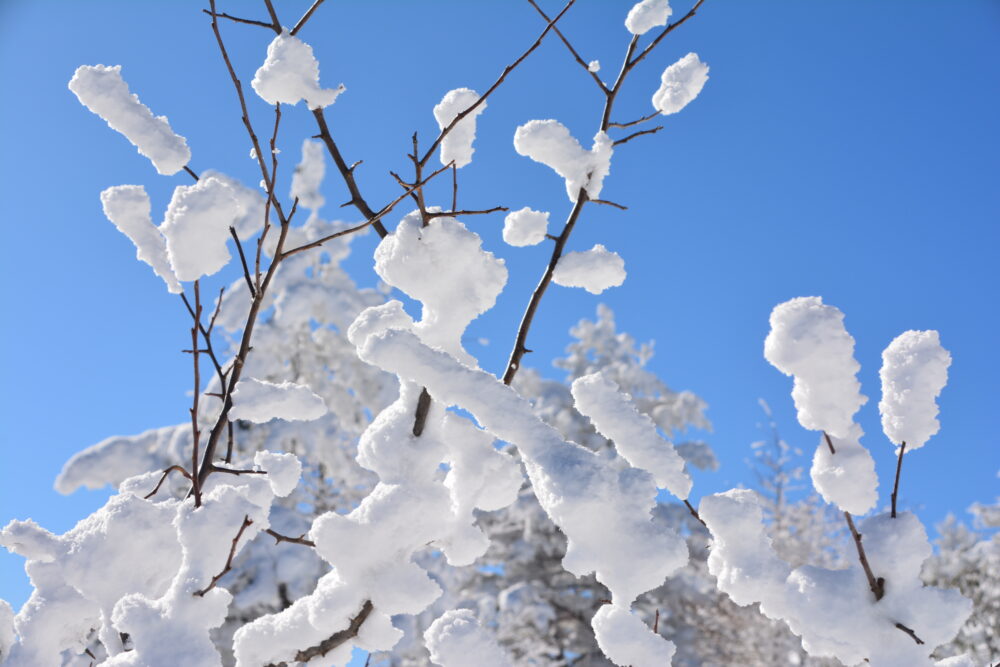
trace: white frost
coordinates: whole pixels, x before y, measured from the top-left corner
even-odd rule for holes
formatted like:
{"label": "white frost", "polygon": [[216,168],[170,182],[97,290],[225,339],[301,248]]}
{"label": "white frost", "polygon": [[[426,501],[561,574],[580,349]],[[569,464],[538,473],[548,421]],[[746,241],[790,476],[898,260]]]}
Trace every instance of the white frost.
{"label": "white frost", "polygon": [[609,173],[613,143],[606,133],[600,131],[595,135],[592,149],[587,152],[562,124],[555,120],[532,120],[516,129],[513,145],[518,153],[550,167],[566,180],[567,196],[574,202],[584,188],[591,199],[599,198],[605,176]]}
{"label": "white frost", "polygon": [[[460,168],[470,163],[474,152],[472,145],[476,135],[476,117],[484,111],[487,106],[484,102],[454,126],[441,142],[440,159],[445,166],[454,160],[455,167]],[[433,109],[434,116],[441,130],[448,126],[457,116],[475,103],[480,98],[476,92],[467,88],[460,88],[449,91]]]}
{"label": "white frost", "polygon": [[275,418],[287,420],[314,420],[327,413],[326,403],[307,386],[290,382],[277,384],[252,378],[243,378],[238,382],[232,395],[233,405],[229,413],[230,420],[247,420],[256,423],[263,423]]}
{"label": "white frost", "polygon": [[266,60],[256,73],[251,85],[260,97],[270,104],[297,104],[299,100],[305,100],[310,110],[330,106],[345,89],[342,83],[337,89],[322,89],[319,85],[319,65],[313,54],[312,46],[285,31],[273,39],[268,47]]}
{"label": "white frost", "polygon": [[325,149],[322,143],[307,138],[302,143],[302,159],[295,169],[292,179],[290,195],[293,199],[297,197],[301,206],[316,211],[324,205],[325,199],[319,190],[325,175]]}
{"label": "white frost", "polygon": [[587,69],[590,73],[596,73],[600,71],[600,62],[597,60],[593,60],[588,63]]}
{"label": "white frost", "polygon": [[824,431],[832,436],[846,438],[852,434],[853,416],[868,399],[860,393],[860,384],[855,376],[860,367],[853,356],[854,340],[843,326],[844,313],[832,306],[824,305],[820,297],[799,297],[776,306],[770,316],[770,331],[765,342],[764,354],[767,360],[784,374],[794,376],[793,397],[798,413],[798,422],[807,429]]}
{"label": "white frost", "polygon": [[625,25],[629,32],[635,35],[642,35],[655,27],[665,25],[672,13],[668,0],[642,0],[633,6],[625,20]]}
{"label": "white frost", "polygon": [[659,667],[670,664],[675,650],[674,644],[656,633],[625,607],[607,604],[600,608],[594,617],[592,623],[598,645],[606,656],[617,665],[624,667]]}
{"label": "white frost", "polygon": [[170,175],[178,172],[189,162],[191,154],[184,137],[174,134],[165,116],[154,117],[149,108],[142,104],[136,95],[130,93],[128,85],[120,75],[121,66],[110,67],[101,65],[93,66],[79,66],[68,85],[83,105],[106,121],[111,128],[122,134],[137,148],[139,153],[150,159],[159,174]]}
{"label": "white frost", "polygon": [[654,94],[652,100],[653,106],[664,115],[676,113],[680,111],[698,96],[708,79],[709,67],[700,61],[696,53],[690,53],[665,69],[661,77],[661,86]]}
{"label": "white frost", "polygon": [[229,261],[230,255],[226,245],[230,237],[229,229],[241,212],[231,188],[217,178],[208,177],[191,186],[179,186],[175,189],[160,230],[165,237],[169,259],[178,279],[182,281],[192,281],[217,272]]}
{"label": "white frost", "polygon": [[150,200],[143,187],[134,185],[125,185],[108,188],[101,193],[101,199],[105,215],[114,225],[134,243],[137,249],[136,258],[151,266],[156,274],[165,281],[171,293],[180,293],[182,289],[168,260],[165,239],[152,221]]}
{"label": "white frost", "polygon": [[591,419],[597,431],[613,441],[619,454],[634,467],[646,470],[653,474],[658,487],[667,489],[681,500],[686,499],[691,489],[692,481],[685,471],[685,463],[670,442],[660,437],[652,420],[637,410],[628,396],[622,393],[618,385],[598,372],[579,378],[573,382],[571,390],[578,411]]}
{"label": "white frost", "polygon": [[908,451],[920,448],[939,430],[937,397],[947,382],[947,370],[951,363],[950,354],[940,344],[938,331],[911,331],[903,332],[882,352],[883,365],[880,371],[883,397],[878,406],[882,416],[883,430],[890,441],[898,445],[905,442]]}
{"label": "white frost", "polygon": [[617,253],[607,250],[602,244],[597,244],[592,249],[585,251],[570,252],[560,258],[552,277],[554,283],[567,287],[581,287],[593,294],[598,294],[611,287],[621,286],[627,275],[624,266],[624,261]]}
{"label": "white frost", "polygon": [[519,210],[511,212],[505,217],[503,232],[503,240],[510,245],[519,247],[535,245],[544,240],[547,232],[549,212],[535,211],[527,206]]}
{"label": "white frost", "polygon": [[467,609],[447,611],[432,624],[423,635],[432,661],[442,667],[509,667],[512,663],[493,637],[481,628],[473,612]]}

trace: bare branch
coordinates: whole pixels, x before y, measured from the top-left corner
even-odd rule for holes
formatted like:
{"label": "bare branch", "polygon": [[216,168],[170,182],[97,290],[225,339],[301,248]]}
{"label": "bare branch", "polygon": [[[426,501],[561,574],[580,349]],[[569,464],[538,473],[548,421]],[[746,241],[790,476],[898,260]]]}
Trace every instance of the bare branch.
{"label": "bare branch", "polygon": [[294,26],[290,32],[292,36],[296,35],[301,28],[307,23],[315,11],[325,0],[315,0],[315,1]]}
{"label": "bare branch", "polygon": [[296,538],[286,536],[267,528],[264,532],[272,537],[276,540],[275,545],[284,542],[299,544],[311,547],[316,547],[315,542],[314,542],[305,538],[308,533],[304,533],[300,536]]}
{"label": "bare branch", "polygon": [[230,226],[229,228],[231,235],[235,242],[241,262],[243,268],[245,280],[250,292],[251,298],[255,298],[256,292],[249,270],[244,252],[239,238],[234,227]]}
{"label": "bare branch", "polygon": [[923,645],[926,643],[918,637],[912,629],[906,626],[901,623],[897,622],[894,626],[910,636],[918,645]]}
{"label": "bare branch", "polygon": [[489,209],[479,210],[457,210],[447,211],[427,212],[427,218],[447,217],[481,215],[504,211],[509,211],[509,207],[497,206]]}
{"label": "bare branch", "polygon": [[215,13],[209,10],[202,9],[202,12],[210,16],[224,18],[228,20],[240,23],[258,26],[273,30],[274,26],[270,23],[251,19],[247,19],[230,15],[226,13]]}
{"label": "bare branch", "polygon": [[236,553],[239,540],[245,531],[254,522],[246,515],[236,535],[233,539],[231,548],[224,567],[220,573],[214,576],[207,587],[194,593],[195,596],[202,597],[216,586],[218,582],[232,569],[232,562]]}
{"label": "bare branch", "polygon": [[199,179],[198,175],[188,166],[186,165],[182,168],[197,182]]}
{"label": "bare branch", "polygon": [[868,562],[862,543],[862,536],[857,530],[850,514],[845,511],[844,515],[855,543],[859,558],[861,564],[869,584],[870,589],[874,596],[876,601],[881,600],[885,592],[884,588],[885,580],[880,577],[876,578]]}
{"label": "bare branch", "polygon": [[906,443],[902,441],[899,451],[894,485],[891,497],[891,518],[897,518],[897,501],[903,457],[906,447]]}
{"label": "bare branch", "polygon": [[178,465],[172,465],[164,470],[160,479],[152,491],[143,498],[147,500],[153,497],[157,493],[168,476],[170,472],[177,471],[181,473],[184,477],[193,482],[193,476],[185,469]]}
{"label": "bare branch", "polygon": [[684,499],[684,503],[687,508],[692,516],[696,519],[707,529],[707,525],[696,510],[691,504],[688,499]]}
{"label": "bare branch", "polygon": [[426,388],[422,388],[420,395],[419,395],[415,412],[415,417],[412,432],[415,437],[420,437],[425,427],[426,421],[429,411],[431,403],[431,398]]}
{"label": "bare branch", "polygon": [[653,128],[635,132],[623,138],[613,142],[613,146],[617,146],[622,145],[639,136],[655,134],[665,128],[662,126],[657,126]]}
{"label": "bare branch", "polygon": [[705,0],[698,0],[691,10],[680,19],[669,25],[637,56],[628,64],[629,70],[637,64],[645,58],[668,34],[694,16]]}
{"label": "bare branch", "polygon": [[612,122],[608,124],[608,128],[625,128],[637,125],[652,119],[661,114],[658,110],[636,120],[624,123]]}
{"label": "bare branch", "polygon": [[[607,95],[608,90],[606,85],[594,71],[591,71],[589,64],[583,59],[572,45],[559,29],[559,28],[553,25],[553,30],[570,52],[576,61],[588,74],[595,82],[602,91]],[[534,0],[528,0],[529,4],[539,13],[546,22],[551,22],[547,15],[537,4]]]}
{"label": "bare branch", "polygon": [[272,0],[264,0],[264,3],[267,9],[272,22],[272,28],[277,34],[281,34],[282,30],[282,26],[271,1]]}
{"label": "bare branch", "polygon": [[626,206],[617,203],[612,201],[600,199],[591,199],[590,201],[596,204],[612,206],[621,210],[628,210]]}
{"label": "bare branch", "polygon": [[836,454],[836,451],[829,435],[823,430],[823,436],[831,454]]}
{"label": "bare branch", "polygon": [[[337,632],[317,645],[297,652],[294,658],[295,662],[305,663],[317,657],[324,656],[347,641],[357,636],[360,628],[374,608],[370,600],[366,600],[358,614],[351,619],[347,628]],[[287,662],[268,664],[266,667],[289,667]]]}

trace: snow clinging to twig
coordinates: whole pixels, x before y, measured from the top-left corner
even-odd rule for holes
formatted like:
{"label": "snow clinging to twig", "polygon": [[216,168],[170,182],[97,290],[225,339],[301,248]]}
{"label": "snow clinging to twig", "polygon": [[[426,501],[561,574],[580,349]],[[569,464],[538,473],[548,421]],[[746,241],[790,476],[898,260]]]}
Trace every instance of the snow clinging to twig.
{"label": "snow clinging to twig", "polygon": [[599,294],[609,288],[619,286],[623,283],[627,275],[624,266],[624,261],[617,253],[607,250],[602,244],[597,244],[591,250],[571,252],[560,258],[552,277],[554,283],[567,287],[581,287],[593,294]]}
{"label": "snow clinging to twig", "polygon": [[132,185],[110,187],[101,193],[101,199],[105,215],[114,225],[134,243],[137,249],[136,258],[151,266],[156,274],[165,281],[171,293],[179,293],[183,291],[168,260],[165,240],[151,219],[151,206],[149,198],[142,186]]}
{"label": "snow clinging to twig", "polygon": [[275,418],[287,420],[314,420],[327,413],[327,406],[321,397],[317,395],[307,386],[290,382],[278,384],[251,378],[243,378],[238,382],[232,395],[233,405],[229,413],[230,420],[247,420],[256,423],[263,423]]}
{"label": "snow clinging to twig", "polygon": [[175,189],[160,230],[166,239],[167,254],[179,281],[192,281],[217,272],[229,261],[230,255],[226,244],[230,237],[229,228],[244,211],[235,197],[232,189],[219,179],[212,177],[203,177],[193,186],[179,186]]}
{"label": "snow clinging to twig", "polygon": [[947,372],[951,362],[950,354],[940,344],[938,331],[911,331],[898,335],[882,353],[883,365],[880,371],[883,397],[879,404],[882,420],[883,430],[890,441],[897,445],[905,442],[908,451],[922,447],[930,437],[938,432],[940,425],[936,417],[939,411],[935,400],[947,382]]}
{"label": "snow clinging to twig", "polygon": [[149,108],[142,104],[136,95],[130,93],[128,85],[120,75],[121,66],[85,65],[78,68],[68,85],[83,105],[106,121],[111,128],[121,133],[137,148],[139,153],[150,159],[159,174],[171,175],[182,169],[190,160],[191,154],[184,137],[177,135],[171,128],[165,116],[154,117]]}
{"label": "snow clinging to twig", "polygon": [[668,0],[642,0],[633,6],[625,20],[625,25],[629,32],[635,35],[642,35],[655,27],[665,25],[672,13]]}
{"label": "snow clinging to twig", "polygon": [[[454,126],[441,142],[440,149],[441,164],[447,165],[453,161],[456,168],[464,167],[471,162],[474,151],[473,144],[476,134],[476,117],[484,111],[487,105],[484,101]],[[450,90],[434,108],[433,112],[440,129],[444,130],[458,115],[479,100],[479,95],[473,90],[466,88]]]}
{"label": "snow clinging to twig", "polygon": [[696,53],[689,53],[665,69],[661,77],[661,86],[654,94],[652,100],[653,106],[664,115],[668,115],[679,112],[699,95],[708,79],[709,66],[701,61]]}
{"label": "snow clinging to twig", "polygon": [[609,173],[611,156],[613,152],[613,142],[604,131],[595,134],[593,146],[590,151],[585,150],[564,125],[556,120],[533,120],[517,128],[514,139],[515,150],[520,154],[550,167],[565,179],[567,192],[570,201],[576,201],[582,188],[592,200],[599,198],[605,176]]}
{"label": "snow clinging to twig", "polygon": [[266,60],[256,73],[251,85],[260,97],[270,104],[297,104],[299,100],[305,100],[310,110],[321,108],[331,105],[346,88],[342,84],[335,89],[322,89],[319,85],[319,65],[313,54],[312,46],[285,31],[273,39],[268,47]]}
{"label": "snow clinging to twig", "polygon": [[543,241],[547,232],[549,217],[549,212],[536,211],[528,207],[508,213],[504,220],[503,237],[504,241],[510,245],[519,247],[535,245]]}
{"label": "snow clinging to twig", "polygon": [[301,206],[316,211],[324,205],[325,199],[319,191],[325,175],[325,148],[322,143],[306,138],[302,144],[302,159],[296,167],[292,177],[290,195],[293,199],[297,197]]}
{"label": "snow clinging to twig", "polygon": [[446,611],[425,631],[424,636],[431,660],[437,665],[445,667],[510,667],[512,663],[493,637],[481,628],[472,611],[467,609]]}

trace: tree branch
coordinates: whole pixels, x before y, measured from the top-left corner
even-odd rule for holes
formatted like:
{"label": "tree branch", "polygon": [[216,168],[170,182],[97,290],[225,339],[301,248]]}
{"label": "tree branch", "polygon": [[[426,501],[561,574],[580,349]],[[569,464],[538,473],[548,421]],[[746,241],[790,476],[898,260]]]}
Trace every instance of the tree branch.
{"label": "tree branch", "polygon": [[869,587],[877,601],[881,600],[884,595],[884,588],[885,580],[881,577],[876,578],[868,562],[862,543],[862,536],[857,530],[850,514],[845,511],[844,515],[855,543],[861,565],[868,581]]}
{"label": "tree branch", "polygon": [[157,493],[168,476],[171,471],[179,471],[184,477],[193,482],[194,481],[192,476],[184,467],[177,465],[172,465],[164,470],[158,482],[151,492],[142,498],[147,500],[153,497]]}
{"label": "tree branch", "polygon": [[[553,25],[553,30],[570,52],[576,61],[588,74],[606,95],[608,91],[607,87],[597,74],[596,72],[591,71],[589,65],[579,54],[559,29],[559,28]],[[528,0],[529,4],[538,12],[545,21],[552,22],[547,15],[537,4],[534,0]]]}
{"label": "tree branch", "polygon": [[623,138],[613,142],[613,146],[618,146],[626,143],[639,136],[654,134],[665,128],[662,126],[657,126],[653,128],[635,132]]}
{"label": "tree branch", "polygon": [[[357,636],[360,628],[374,608],[370,600],[366,600],[358,614],[351,619],[347,628],[337,632],[317,645],[297,652],[294,658],[295,662],[305,663],[317,657],[324,656],[347,641]],[[287,662],[268,664],[266,667],[289,667]]]}
{"label": "tree branch", "polygon": [[891,497],[891,518],[897,518],[897,501],[903,457],[906,447],[906,443],[902,441],[899,451],[897,465],[896,469],[894,486]]}
{"label": "tree branch", "polygon": [[304,537],[309,533],[305,533],[296,538],[286,536],[267,528],[264,532],[275,539],[275,545],[284,542],[299,544],[311,547],[316,547],[315,542],[307,539]]}
{"label": "tree branch", "polygon": [[661,114],[658,110],[636,120],[624,123],[612,122],[608,124],[608,128],[625,128],[640,124],[654,118]]}
{"label": "tree branch", "polygon": [[213,17],[219,17],[236,22],[246,24],[258,26],[273,30],[274,26],[270,23],[251,19],[247,19],[233,16],[223,12],[221,13],[214,13],[213,11],[202,9],[201,11],[206,14]]}
{"label": "tree branch", "polygon": [[243,249],[239,238],[234,227],[230,225],[229,229],[231,235],[235,242],[241,262],[244,273],[245,280],[250,292],[251,298],[256,297],[256,292]]}
{"label": "tree branch", "polygon": [[194,593],[195,596],[202,597],[208,592],[216,587],[217,583],[232,569],[232,562],[236,553],[239,540],[245,531],[254,522],[246,515],[235,537],[233,538],[231,548],[224,567],[220,573],[214,576],[207,587]]}
{"label": "tree branch", "polygon": [[325,0],[316,0],[303,15],[289,33],[294,37],[298,32],[309,20],[315,11]]}

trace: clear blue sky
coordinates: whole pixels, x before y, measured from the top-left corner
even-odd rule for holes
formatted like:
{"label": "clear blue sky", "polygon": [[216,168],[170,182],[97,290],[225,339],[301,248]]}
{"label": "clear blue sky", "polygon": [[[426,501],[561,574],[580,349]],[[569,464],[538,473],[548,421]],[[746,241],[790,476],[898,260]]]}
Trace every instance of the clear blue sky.
{"label": "clear blue sky", "polygon": [[[656,135],[619,147],[603,195],[630,207],[628,212],[589,206],[570,245],[573,250],[601,242],[624,257],[629,275],[625,285],[599,296],[553,286],[530,336],[531,364],[556,377],[547,363],[567,345],[569,327],[603,301],[615,309],[620,327],[640,340],[656,339],[655,371],[675,389],[691,389],[707,400],[715,430],[707,436],[723,463],[719,473],[698,476],[694,496],[752,482],[749,442],[761,438],[758,396],[772,404],[785,439],[811,453],[817,438],[796,425],[787,380],[762,359],[769,309],[794,295],[820,295],[846,313],[869,402],[860,416],[882,480],[882,502],[888,502],[894,458],[877,422],[879,353],[895,335],[909,328],[936,328],[955,358],[941,403],[942,432],[906,463],[901,501],[930,524],[998,494],[997,400],[1000,195],[1000,4],[992,0],[836,2],[708,0],[698,17],[674,33],[636,74],[617,107],[622,121],[646,114],[662,68],[692,50],[710,65],[711,77],[702,95]],[[78,64],[120,64],[134,92],[189,140],[196,172],[211,168],[257,183],[232,90],[199,2],[91,2],[0,1],[0,147],[0,210],[6,231],[0,273],[3,312],[0,417],[0,523],[27,516],[60,533],[104,502],[105,494],[82,492],[63,498],[51,490],[54,478],[69,455],[106,437],[184,421],[188,404],[187,317],[181,304],[134,254],[133,246],[102,216],[98,193],[112,184],[143,183],[161,212],[175,184],[188,184],[187,176],[161,177],[128,143],[79,105],[65,86]],[[535,38],[542,24],[526,2],[422,2],[327,2],[301,36],[315,46],[325,86],[344,82],[349,89],[326,114],[348,160],[365,159],[357,174],[368,200],[377,206],[399,192],[387,170],[405,170],[410,133],[437,134],[431,110],[447,90],[465,85],[481,91]],[[595,88],[554,39],[549,41],[501,88],[480,120],[475,162],[462,172],[461,204],[543,208],[562,221],[569,209],[561,178],[512,151],[513,129],[531,118],[558,118],[587,144],[597,127],[601,102]],[[548,248],[509,249],[500,242],[501,216],[468,221],[511,268],[511,280],[496,309],[472,325],[470,339],[489,338],[488,347],[470,346],[486,369],[501,373],[523,306],[547,259]],[[615,74],[628,36],[621,24],[630,2],[581,0],[562,25],[586,59],[599,59],[608,78]],[[226,23],[223,28],[245,82],[262,60],[270,32]],[[315,132],[310,114],[301,106],[287,110],[283,131],[287,177],[303,137]],[[19,606],[28,595],[20,558],[0,553],[0,596]],[[373,235],[357,242],[349,267],[360,284],[372,284]],[[347,197],[332,172],[326,184],[328,218]],[[258,3],[222,3],[222,10],[263,19]],[[278,2],[286,22],[293,22],[307,2]],[[270,116],[247,87],[260,128]]]}

